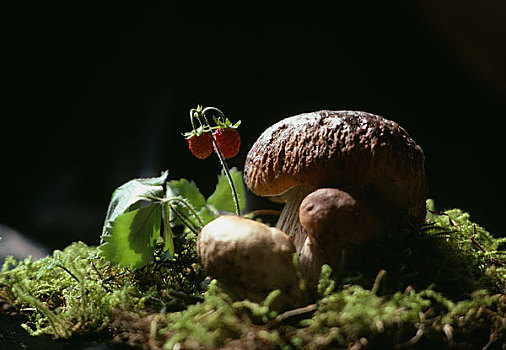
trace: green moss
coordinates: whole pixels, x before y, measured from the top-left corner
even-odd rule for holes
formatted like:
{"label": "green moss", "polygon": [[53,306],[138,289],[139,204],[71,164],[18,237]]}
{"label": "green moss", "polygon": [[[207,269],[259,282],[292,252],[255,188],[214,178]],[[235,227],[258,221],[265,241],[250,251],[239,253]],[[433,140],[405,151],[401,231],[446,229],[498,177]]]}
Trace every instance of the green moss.
{"label": "green moss", "polygon": [[[201,298],[197,286],[190,281],[195,280],[203,280],[193,270],[171,262],[151,264],[140,270],[132,271],[111,264],[98,257],[97,247],[90,247],[81,242],[75,242],[62,251],[56,250],[51,256],[35,261],[31,257],[19,262],[7,257],[0,272],[0,298],[26,311],[32,311],[30,319],[23,327],[33,335],[50,334],[57,338],[66,338],[72,335],[98,331],[110,326],[114,309],[132,310],[140,312],[158,312],[163,308],[167,310],[179,310],[185,308],[189,298],[193,303]],[[188,257],[183,249],[180,254],[184,263]]]}
{"label": "green moss", "polygon": [[[248,339],[256,339],[264,347],[266,340],[273,348],[303,348],[312,349],[360,347],[380,348],[437,346],[441,347],[472,348],[503,344],[506,333],[506,298],[505,251],[500,249],[506,239],[495,239],[486,230],[470,221],[468,214],[458,210],[450,210],[440,215],[430,214],[424,227],[382,237],[364,246],[351,249],[344,255],[342,267],[334,273],[328,266],[324,266],[318,288],[319,297],[314,304],[316,311],[312,315],[301,308],[303,317],[294,324],[277,323],[276,312],[263,309],[262,319],[254,318],[215,285],[206,293],[204,301],[177,315],[170,315],[159,335],[168,339],[165,348],[170,348],[179,341],[183,347],[193,348],[198,344],[207,348],[214,348],[235,339],[247,343]],[[259,330],[267,331],[271,338],[259,336]],[[249,304],[251,308],[261,308],[262,305]]]}
{"label": "green moss", "polygon": [[[169,261],[158,261],[134,271],[111,265],[98,257],[97,249],[78,242],[37,262],[29,258],[22,261],[7,258],[0,273],[0,299],[18,307],[31,316],[24,326],[32,335],[49,334],[55,337],[64,337],[107,329],[123,332],[139,339],[145,339],[146,347],[171,349],[176,343],[188,348],[217,348],[235,341],[250,348],[311,349],[362,347],[376,348],[440,346],[462,348],[501,346],[506,338],[506,253],[504,249],[506,239],[495,239],[483,228],[470,221],[468,214],[458,210],[450,210],[438,215],[429,213],[426,224],[421,229],[412,229],[378,238],[364,246],[350,248],[343,256],[342,265],[335,271],[324,265],[316,297],[311,305],[279,315],[271,306],[280,295],[274,290],[263,303],[253,303],[247,300],[234,300],[214,280],[204,294],[201,285],[205,276],[195,263],[194,236],[175,239],[177,259]],[[146,320],[137,328],[131,326],[130,318],[122,324],[121,319],[126,313],[135,314],[138,319]]]}
{"label": "green moss", "polygon": [[277,314],[269,308],[271,302],[279,295],[279,291],[273,291],[262,304],[252,303],[248,300],[233,301],[228,294],[218,287],[215,280],[210,285],[203,302],[198,304],[189,306],[186,311],[167,315],[167,327],[159,331],[163,335],[169,335],[170,337],[165,347],[171,349],[177,342],[184,341],[186,345],[197,344],[210,348],[214,348],[224,345],[228,339],[239,339],[252,332],[256,332],[255,337],[260,341],[269,343],[276,342],[281,339],[275,330],[271,331],[257,326],[267,322]]}
{"label": "green moss", "polygon": [[30,322],[23,326],[33,335],[46,334],[51,334],[57,337],[68,337],[75,333],[86,332],[90,330],[101,330],[109,324],[111,311],[113,307],[130,308],[138,308],[143,306],[148,295],[141,294],[139,290],[125,278],[115,280],[112,276],[126,273],[115,266],[110,266],[103,261],[95,257],[96,250],[80,242],[69,245],[64,251],[55,251],[53,255],[36,261],[28,258],[19,263],[7,257],[0,275],[0,281],[5,298],[22,308],[35,309]]}
{"label": "green moss", "polygon": [[[360,247],[350,247],[345,253],[343,265],[337,273],[339,279],[344,283],[354,283],[366,287],[371,286],[380,268],[387,271],[380,291],[385,294],[403,290],[409,286],[418,290],[432,288],[451,298],[458,299],[465,298],[475,290],[484,288],[494,292],[506,291],[506,252],[500,247],[506,239],[495,239],[482,227],[470,221],[469,214],[457,209],[453,209],[438,215],[429,213],[426,224],[418,229],[414,228],[382,236]],[[432,206],[431,200],[427,206]]]}

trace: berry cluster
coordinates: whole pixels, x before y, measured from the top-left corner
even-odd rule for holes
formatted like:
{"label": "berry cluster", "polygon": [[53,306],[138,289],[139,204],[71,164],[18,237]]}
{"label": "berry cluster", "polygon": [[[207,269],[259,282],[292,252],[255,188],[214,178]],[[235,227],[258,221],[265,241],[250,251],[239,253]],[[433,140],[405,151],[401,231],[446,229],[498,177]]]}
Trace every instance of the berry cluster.
{"label": "berry cluster", "polygon": [[[193,155],[200,159],[205,159],[211,155],[214,149],[218,153],[217,147],[224,158],[231,158],[237,155],[239,151],[241,143],[241,139],[236,127],[240,126],[240,121],[233,125],[228,118],[225,118],[222,112],[216,108],[212,107],[208,107],[204,109],[199,105],[197,108],[190,111],[190,116],[193,130],[184,134],[187,140],[189,148]],[[218,113],[219,117],[214,117],[215,126],[211,127],[205,114],[210,111]],[[200,127],[195,127],[195,121],[200,123]]]}

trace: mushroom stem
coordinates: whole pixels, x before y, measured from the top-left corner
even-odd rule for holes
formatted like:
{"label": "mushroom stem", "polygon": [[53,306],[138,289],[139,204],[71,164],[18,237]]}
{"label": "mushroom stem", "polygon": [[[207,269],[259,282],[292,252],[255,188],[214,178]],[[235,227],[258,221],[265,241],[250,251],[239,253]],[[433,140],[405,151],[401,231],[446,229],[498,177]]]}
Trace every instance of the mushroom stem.
{"label": "mushroom stem", "polygon": [[314,188],[306,186],[300,186],[293,188],[281,196],[283,201],[287,201],[279,217],[276,227],[287,234],[293,242],[297,253],[299,256],[307,236],[306,230],[301,226],[299,218],[299,208],[302,201],[306,196],[314,190]]}

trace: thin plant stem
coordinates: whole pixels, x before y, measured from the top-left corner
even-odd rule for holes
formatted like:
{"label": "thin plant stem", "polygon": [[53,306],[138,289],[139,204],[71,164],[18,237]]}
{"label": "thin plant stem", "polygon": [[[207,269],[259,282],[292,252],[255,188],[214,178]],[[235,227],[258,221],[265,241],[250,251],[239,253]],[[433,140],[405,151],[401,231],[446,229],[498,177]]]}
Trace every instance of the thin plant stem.
{"label": "thin plant stem", "polygon": [[[225,173],[231,189],[234,201],[235,207],[236,215],[240,216],[240,208],[236,189],[232,178],[230,172],[228,165],[226,162],[224,157],[216,142],[215,138],[213,134],[211,134],[212,137],[212,141],[214,146],[220,162]],[[205,121],[206,122],[208,126],[210,124],[209,123],[206,117],[204,115]]]}
{"label": "thin plant stem", "polygon": [[[215,149],[221,165],[229,183],[233,197],[235,208],[236,215],[241,216],[239,203],[236,189],[232,178],[230,172],[228,165],[216,142],[214,135],[211,132],[211,137],[213,145]],[[220,118],[225,118],[224,113],[216,107],[207,107],[203,109],[200,106],[196,109],[190,109],[190,119],[193,129],[196,129],[195,124],[193,119],[196,117],[201,125],[204,126],[199,116],[203,118],[205,125],[211,130],[211,126],[205,114],[208,112],[216,112]]]}
{"label": "thin plant stem", "polygon": [[[170,202],[178,202],[180,203],[187,208],[190,212],[197,220],[201,226],[202,228],[204,225],[204,223],[198,214],[192,206],[184,200],[180,198],[176,197],[172,197],[164,200],[164,201],[169,202],[169,206],[170,204]],[[173,208],[172,206],[169,207]]]}
{"label": "thin plant stem", "polygon": [[177,197],[162,198],[155,196],[149,195],[145,195],[144,198],[148,200],[152,200],[163,204],[168,203],[171,209],[174,210],[174,208],[170,203],[173,202],[177,202],[181,204],[188,209],[191,214],[195,217],[201,226],[202,228],[204,225],[204,223],[197,212],[196,211],[187,201],[181,198]]}
{"label": "thin plant stem", "polygon": [[178,218],[180,219],[184,226],[185,226],[189,229],[195,234],[197,235],[199,234],[199,230],[198,230],[188,223],[186,217],[176,209],[176,208],[169,204],[169,205],[171,209]]}
{"label": "thin plant stem", "polygon": [[[200,125],[200,127],[203,127],[202,121],[198,117],[202,112],[198,109],[191,109],[190,112],[190,121],[193,129],[196,130],[197,128],[195,125],[194,119],[197,119]],[[210,127],[209,124],[208,126]]]}
{"label": "thin plant stem", "polygon": [[202,114],[205,115],[205,113],[209,111],[213,111],[217,112],[220,116],[220,118],[225,118],[225,116],[223,112],[217,108],[215,107],[207,107],[202,110]]}
{"label": "thin plant stem", "polygon": [[67,273],[79,283],[81,283],[80,279],[76,277],[77,276],[68,269],[62,265],[58,264],[59,265],[55,265],[55,266],[60,268],[67,272]]}

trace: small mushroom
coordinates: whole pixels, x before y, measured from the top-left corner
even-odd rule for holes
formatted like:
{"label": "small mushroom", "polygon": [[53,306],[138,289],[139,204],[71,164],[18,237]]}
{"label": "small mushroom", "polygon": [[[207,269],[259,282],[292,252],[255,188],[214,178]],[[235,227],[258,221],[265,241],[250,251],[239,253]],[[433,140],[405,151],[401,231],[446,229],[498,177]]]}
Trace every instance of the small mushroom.
{"label": "small mushroom", "polygon": [[361,243],[371,236],[376,227],[374,214],[366,204],[357,200],[347,193],[341,190],[333,188],[323,188],[315,191],[305,197],[300,206],[299,211],[299,217],[301,225],[312,238],[321,243],[328,244],[330,240],[336,240],[346,243]]}
{"label": "small mushroom", "polygon": [[209,223],[201,230],[197,242],[197,250],[202,266],[207,273],[216,278],[229,290],[233,292],[240,300],[245,298],[258,302],[263,300],[272,290],[281,289],[287,302],[291,304],[298,304],[302,299],[302,292],[298,286],[299,280],[293,262],[293,257],[295,250],[293,244],[287,235],[279,230],[256,221],[238,216],[230,215],[220,217]]}
{"label": "small mushroom", "polygon": [[[308,234],[304,243],[300,256],[301,265],[304,269],[305,275],[314,279],[318,278],[321,266],[323,263],[338,267],[341,257],[341,252],[346,249],[349,245],[362,243],[374,235],[377,227],[377,219],[375,214],[367,204],[353,198],[350,194],[335,188],[323,188],[315,191],[304,198],[299,209],[299,218],[301,225]],[[309,281],[313,283],[317,281]]]}
{"label": "small mushroom", "polygon": [[[246,159],[244,175],[246,184],[251,191],[260,196],[267,196],[286,203],[278,221],[277,227],[288,234],[293,240],[299,257],[308,250],[316,250],[317,243],[308,241],[308,233],[299,220],[299,208],[302,201],[308,194],[320,188],[336,188],[345,192],[360,204],[360,210],[373,211],[380,219],[382,227],[396,226],[402,217],[406,215],[413,224],[421,223],[425,216],[426,179],[424,168],[424,155],[421,149],[397,123],[369,113],[352,111],[323,111],[302,114],[284,119],[265,130],[250,149]],[[355,232],[353,237],[362,237],[366,234]],[[348,219],[350,226],[355,220]],[[374,230],[367,225],[368,232]],[[341,193],[338,198],[344,199]]]}

